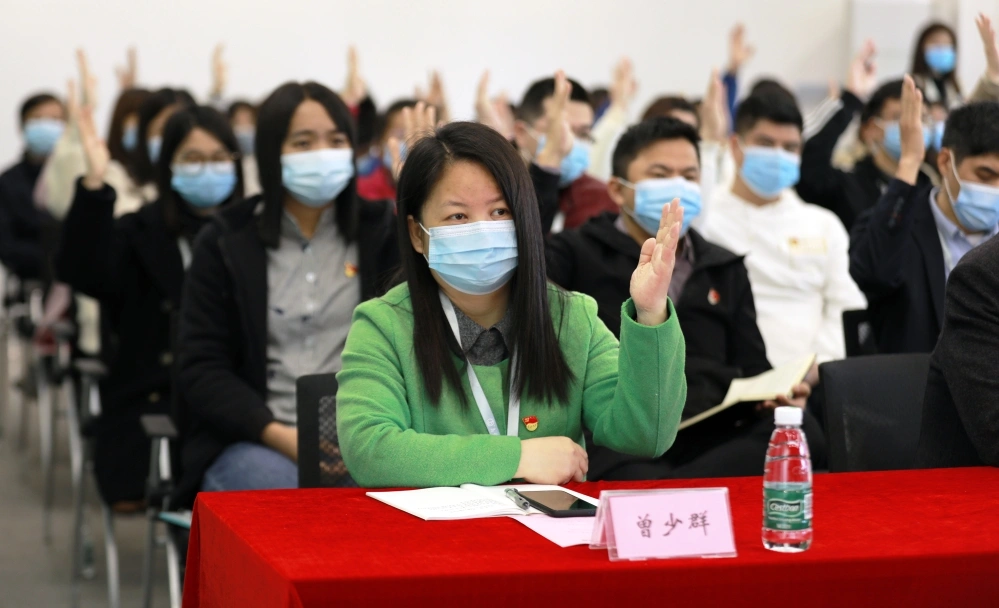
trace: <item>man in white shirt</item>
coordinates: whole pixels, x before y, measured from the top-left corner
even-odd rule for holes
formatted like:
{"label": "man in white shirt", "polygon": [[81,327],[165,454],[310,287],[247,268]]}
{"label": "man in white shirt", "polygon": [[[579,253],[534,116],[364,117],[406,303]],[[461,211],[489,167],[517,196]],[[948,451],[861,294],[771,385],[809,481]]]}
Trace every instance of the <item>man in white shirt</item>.
{"label": "man in white shirt", "polygon": [[[817,353],[819,363],[845,357],[842,311],[866,308],[865,298],[849,275],[848,236],[839,219],[828,210],[801,201],[792,189],[799,177],[803,120],[795,101],[788,93],[770,89],[747,98],[739,105],[730,147],[738,170],[731,188],[717,190],[701,230],[706,238],[745,257],[757,310],[757,320],[771,364],[777,366],[811,352]],[[813,386],[818,379],[813,372],[809,379]]]}

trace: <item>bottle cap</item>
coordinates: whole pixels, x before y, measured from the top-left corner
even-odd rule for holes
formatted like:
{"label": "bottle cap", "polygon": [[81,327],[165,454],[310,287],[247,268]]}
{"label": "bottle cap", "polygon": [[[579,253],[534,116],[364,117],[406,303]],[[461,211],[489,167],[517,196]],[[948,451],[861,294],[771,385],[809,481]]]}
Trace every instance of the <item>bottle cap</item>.
{"label": "bottle cap", "polygon": [[801,408],[790,406],[784,406],[775,408],[775,425],[784,425],[801,426],[803,417],[803,411]]}

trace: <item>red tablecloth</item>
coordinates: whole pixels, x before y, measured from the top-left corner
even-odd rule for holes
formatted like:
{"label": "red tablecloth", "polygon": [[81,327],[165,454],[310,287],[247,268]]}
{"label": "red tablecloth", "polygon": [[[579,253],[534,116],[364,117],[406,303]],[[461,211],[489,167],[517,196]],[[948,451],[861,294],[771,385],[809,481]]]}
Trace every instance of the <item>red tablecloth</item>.
{"label": "red tablecloth", "polygon": [[797,555],[766,551],[761,544],[762,487],[760,478],[622,483],[572,484],[572,488],[596,497],[602,489],[709,487],[729,487],[738,557],[729,559],[692,559],[611,563],[606,552],[580,547],[562,549],[518,523],[506,518],[428,523],[365,496],[363,490],[307,490],[200,494],[194,512],[184,593],[185,607],[280,607],[410,605],[539,606],[691,606],[695,605],[840,606],[999,606],[999,469],[970,468],[945,470],[816,475],[814,486],[814,541],[811,550]]}

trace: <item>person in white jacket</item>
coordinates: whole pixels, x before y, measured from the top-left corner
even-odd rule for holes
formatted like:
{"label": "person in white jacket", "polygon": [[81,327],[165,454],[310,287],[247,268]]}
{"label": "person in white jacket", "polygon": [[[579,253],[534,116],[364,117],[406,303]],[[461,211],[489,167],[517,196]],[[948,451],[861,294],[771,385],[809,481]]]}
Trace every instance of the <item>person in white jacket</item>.
{"label": "person in white jacket", "polygon": [[[744,256],[757,309],[757,320],[771,363],[777,366],[809,353],[817,353],[819,363],[845,357],[845,343],[842,321],[842,311],[866,308],[866,300],[848,273],[848,235],[834,213],[800,200],[792,189],[799,177],[803,119],[792,96],[777,90],[752,95],[739,105],[730,147],[738,170],[731,187],[717,190],[701,229],[705,238]],[[813,385],[818,381],[815,372],[808,379]]]}

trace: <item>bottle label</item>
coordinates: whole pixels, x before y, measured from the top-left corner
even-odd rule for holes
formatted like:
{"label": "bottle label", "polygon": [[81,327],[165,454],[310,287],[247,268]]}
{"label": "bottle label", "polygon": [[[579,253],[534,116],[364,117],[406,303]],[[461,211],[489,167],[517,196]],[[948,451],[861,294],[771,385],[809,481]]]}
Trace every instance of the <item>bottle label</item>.
{"label": "bottle label", "polygon": [[811,528],[812,522],[812,489],[800,490],[780,490],[764,488],[764,527],[775,530],[788,531],[796,531]]}

